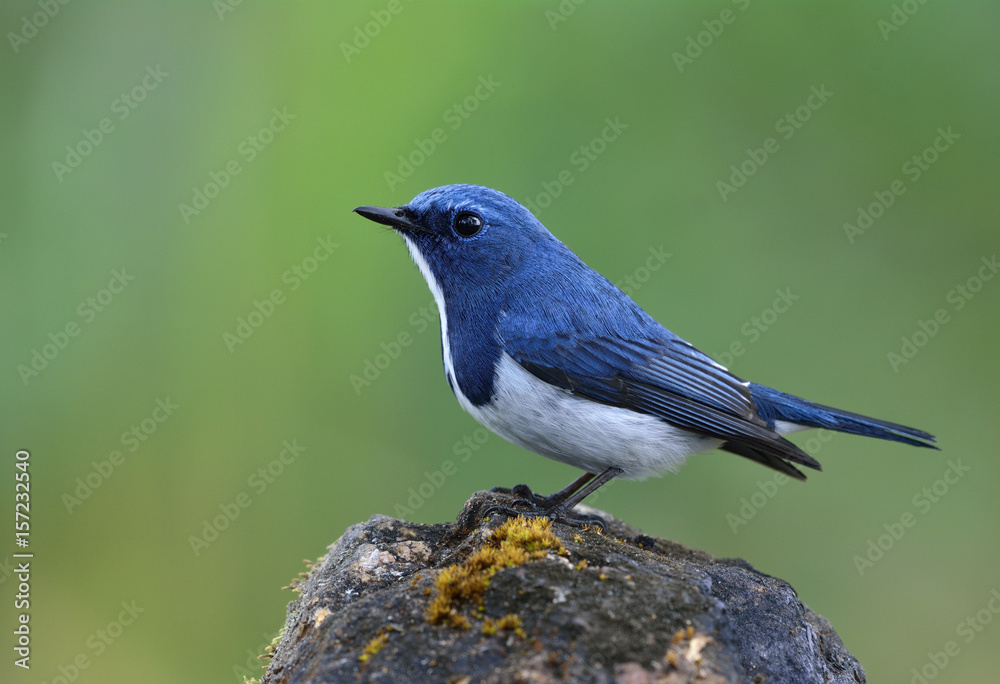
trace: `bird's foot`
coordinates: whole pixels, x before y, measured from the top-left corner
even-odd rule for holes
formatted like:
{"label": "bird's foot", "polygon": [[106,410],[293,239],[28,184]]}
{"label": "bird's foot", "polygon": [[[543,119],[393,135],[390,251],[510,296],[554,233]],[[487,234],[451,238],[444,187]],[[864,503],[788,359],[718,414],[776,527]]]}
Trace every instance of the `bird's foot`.
{"label": "bird's foot", "polygon": [[551,495],[547,496],[534,493],[527,484],[518,484],[511,488],[501,487],[494,487],[490,491],[494,493],[512,494],[516,498],[512,505],[524,504],[543,509],[551,508],[561,503],[557,499],[557,495]]}
{"label": "bird's foot", "polygon": [[[568,486],[549,496],[535,494],[527,485],[519,484],[510,489],[497,487],[491,491],[498,493],[509,494],[516,498],[508,505],[497,505],[487,509],[486,514],[495,511],[508,516],[522,515],[526,517],[546,517],[554,521],[577,527],[593,527],[603,531],[607,525],[602,517],[575,512],[575,506],[600,486],[623,472],[619,467],[609,467],[598,475],[587,471]],[[520,510],[517,506],[530,508],[529,512]]]}
{"label": "bird's foot", "polygon": [[[590,527],[603,532],[606,527],[606,522],[600,516],[585,514],[558,505],[547,507],[537,505],[531,500],[522,498],[514,500],[510,505],[495,505],[488,508],[483,512],[483,517],[494,515],[502,515],[507,517],[546,518],[556,522],[579,528]],[[526,510],[514,507],[520,505],[526,505],[531,507]]]}

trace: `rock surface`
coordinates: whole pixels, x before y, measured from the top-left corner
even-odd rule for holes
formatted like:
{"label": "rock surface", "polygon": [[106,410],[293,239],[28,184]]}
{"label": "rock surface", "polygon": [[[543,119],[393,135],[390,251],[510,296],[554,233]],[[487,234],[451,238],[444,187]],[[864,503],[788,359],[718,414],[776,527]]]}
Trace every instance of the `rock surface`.
{"label": "rock surface", "polygon": [[652,538],[604,514],[609,524],[604,534],[541,521],[481,515],[491,505],[511,503],[510,495],[479,491],[467,503],[455,523],[420,525],[381,516],[350,527],[304,578],[293,583],[301,597],[289,604],[284,632],[261,684],[320,682],[619,682],[624,684],[702,682],[806,683],[813,682],[854,684],[866,681],[863,668],[844,646],[828,621],[802,604],[790,584],[760,573],[740,559],[719,559],[666,540]]}

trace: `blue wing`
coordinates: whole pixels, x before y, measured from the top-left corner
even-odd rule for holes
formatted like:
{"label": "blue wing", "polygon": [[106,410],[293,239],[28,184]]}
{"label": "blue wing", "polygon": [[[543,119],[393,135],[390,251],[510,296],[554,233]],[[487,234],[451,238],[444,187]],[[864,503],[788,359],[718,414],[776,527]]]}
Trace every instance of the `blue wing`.
{"label": "blue wing", "polygon": [[[583,398],[655,416],[676,427],[725,441],[721,448],[762,463],[799,479],[805,478],[789,461],[819,470],[819,464],[793,444],[779,436],[759,414],[748,386],[687,342],[668,332],[629,300],[624,307],[616,308],[613,316],[604,316],[601,310],[582,305],[565,315],[566,308],[554,306],[548,309],[552,316],[569,315],[572,320],[557,321],[532,315],[507,314],[499,330],[504,351],[529,372],[539,378]],[[574,334],[558,333],[570,329]]]}

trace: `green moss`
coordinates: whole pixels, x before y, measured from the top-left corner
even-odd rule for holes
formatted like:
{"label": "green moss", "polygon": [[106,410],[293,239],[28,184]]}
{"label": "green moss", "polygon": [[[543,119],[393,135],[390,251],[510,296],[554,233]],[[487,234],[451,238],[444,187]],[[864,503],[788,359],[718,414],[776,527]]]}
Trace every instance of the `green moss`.
{"label": "green moss", "polygon": [[273,659],[274,652],[287,630],[287,623],[281,627],[281,628],[277,634],[265,648],[263,653],[260,658],[268,660]]}
{"label": "green moss", "polygon": [[[258,659],[269,661],[273,659],[274,651],[287,631],[287,623],[282,627],[277,634],[268,645],[266,645],[262,654],[258,656]],[[243,676],[244,684],[259,684],[260,678]]]}

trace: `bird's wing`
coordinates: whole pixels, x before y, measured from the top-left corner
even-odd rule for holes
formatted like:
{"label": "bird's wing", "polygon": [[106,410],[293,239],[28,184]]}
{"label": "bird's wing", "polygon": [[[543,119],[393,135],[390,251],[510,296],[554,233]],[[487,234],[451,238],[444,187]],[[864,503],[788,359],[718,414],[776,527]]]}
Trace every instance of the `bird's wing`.
{"label": "bird's wing", "polygon": [[757,461],[800,479],[805,477],[787,461],[819,469],[819,464],[793,444],[776,434],[759,415],[747,385],[688,343],[662,328],[649,334],[625,337],[607,329],[570,335],[542,334],[533,325],[523,326],[508,318],[500,331],[504,350],[524,369],[546,382],[587,399],[659,417],[674,426],[725,441],[722,448]]}

